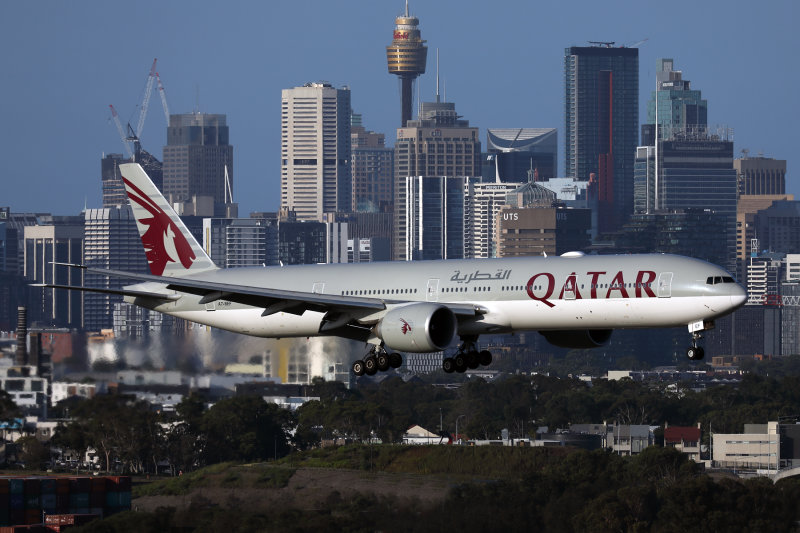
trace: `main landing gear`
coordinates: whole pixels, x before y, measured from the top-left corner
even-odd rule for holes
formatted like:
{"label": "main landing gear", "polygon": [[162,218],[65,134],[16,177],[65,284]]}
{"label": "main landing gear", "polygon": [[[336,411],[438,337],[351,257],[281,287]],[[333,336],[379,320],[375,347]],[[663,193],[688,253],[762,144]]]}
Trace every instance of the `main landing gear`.
{"label": "main landing gear", "polygon": [[353,363],[352,368],[353,373],[357,376],[367,375],[371,376],[375,374],[379,371],[383,372],[391,368],[398,368],[402,366],[403,360],[401,354],[396,352],[388,353],[384,347],[373,346],[363,360],[357,360]]}
{"label": "main landing gear", "polygon": [[476,347],[476,342],[477,338],[466,339],[462,338],[462,343],[459,348],[457,353],[452,357],[448,357],[443,360],[442,366],[443,370],[447,373],[457,372],[462,373],[468,369],[475,369],[479,366],[488,366],[492,361],[492,354],[487,350],[478,351]]}

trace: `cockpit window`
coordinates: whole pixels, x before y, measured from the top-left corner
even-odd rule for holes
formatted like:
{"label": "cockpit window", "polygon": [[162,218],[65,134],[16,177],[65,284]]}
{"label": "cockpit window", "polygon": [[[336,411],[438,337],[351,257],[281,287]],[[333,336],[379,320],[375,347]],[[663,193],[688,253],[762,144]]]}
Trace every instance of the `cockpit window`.
{"label": "cockpit window", "polygon": [[728,276],[713,276],[707,278],[706,284],[713,285],[723,283],[735,283],[735,281],[732,277]]}

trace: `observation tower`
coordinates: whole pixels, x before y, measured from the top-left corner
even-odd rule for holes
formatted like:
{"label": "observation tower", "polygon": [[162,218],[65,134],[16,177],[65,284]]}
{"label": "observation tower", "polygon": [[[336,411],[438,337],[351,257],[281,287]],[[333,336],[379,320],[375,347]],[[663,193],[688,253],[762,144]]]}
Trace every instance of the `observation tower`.
{"label": "observation tower", "polygon": [[401,127],[405,127],[408,120],[412,119],[412,88],[414,80],[421,74],[425,72],[427,53],[427,48],[418,28],[419,18],[409,16],[408,1],[406,1],[405,14],[396,18],[392,43],[386,47],[388,69],[389,73],[396,75],[401,79]]}

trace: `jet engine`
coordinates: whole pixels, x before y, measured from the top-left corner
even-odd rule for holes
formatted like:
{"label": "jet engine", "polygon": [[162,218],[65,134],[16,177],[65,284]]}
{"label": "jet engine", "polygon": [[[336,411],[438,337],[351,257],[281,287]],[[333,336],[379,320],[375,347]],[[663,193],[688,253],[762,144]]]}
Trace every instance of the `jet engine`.
{"label": "jet engine", "polygon": [[601,330],[563,330],[539,331],[550,344],[561,347],[566,348],[580,349],[585,348],[593,348],[606,345],[609,341],[613,330],[609,329]]}
{"label": "jet engine", "polygon": [[414,303],[390,309],[377,325],[376,334],[383,339],[386,348],[397,351],[422,353],[440,351],[450,345],[456,333],[457,327],[457,320],[453,312],[444,305],[432,303]]}

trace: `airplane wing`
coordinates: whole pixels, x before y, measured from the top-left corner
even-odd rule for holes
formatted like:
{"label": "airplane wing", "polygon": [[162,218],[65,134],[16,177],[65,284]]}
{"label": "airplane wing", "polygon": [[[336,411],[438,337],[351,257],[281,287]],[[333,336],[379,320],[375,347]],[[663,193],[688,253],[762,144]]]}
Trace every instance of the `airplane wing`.
{"label": "airplane wing", "polygon": [[[87,272],[135,280],[141,282],[154,282],[165,284],[166,289],[201,296],[200,304],[210,303],[219,300],[225,300],[251,306],[264,308],[263,317],[281,311],[297,314],[310,310],[335,314],[368,314],[385,310],[388,304],[405,303],[405,300],[396,300],[326,294],[229,284],[199,279],[183,277],[169,277],[87,267],[83,267]],[[448,303],[441,303],[448,307],[458,316],[473,317],[486,311],[483,307],[470,304]]]}
{"label": "airplane wing", "polygon": [[205,304],[220,300],[225,300],[255,307],[265,307],[264,316],[281,311],[302,314],[306,309],[323,312],[333,310],[349,310],[380,311],[387,307],[382,299],[344,296],[238,285],[184,277],[168,277],[106,269],[84,267],[86,272],[133,280],[141,282],[154,282],[166,285],[166,289],[201,296],[200,304]]}

